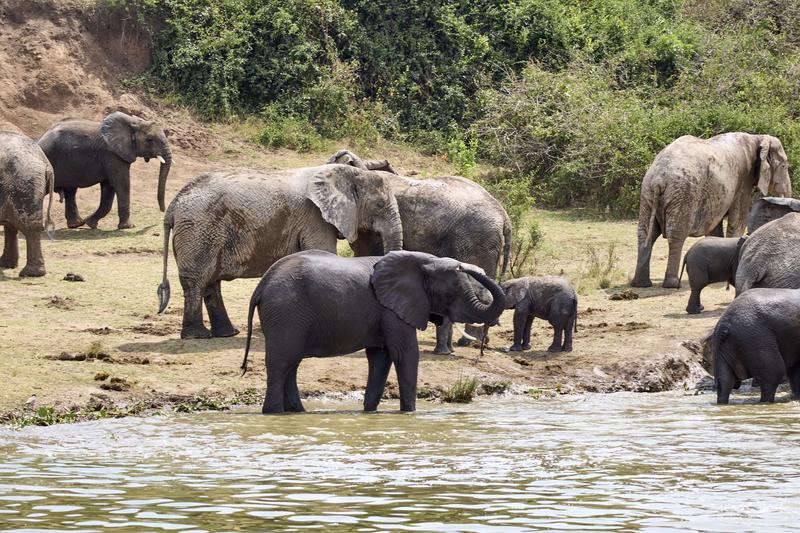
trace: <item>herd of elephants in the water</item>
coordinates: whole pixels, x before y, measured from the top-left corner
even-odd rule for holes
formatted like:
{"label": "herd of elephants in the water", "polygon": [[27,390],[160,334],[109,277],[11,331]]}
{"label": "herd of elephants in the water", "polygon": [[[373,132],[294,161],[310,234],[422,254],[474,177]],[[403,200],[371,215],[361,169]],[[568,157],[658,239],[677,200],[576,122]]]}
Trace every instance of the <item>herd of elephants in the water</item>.
{"label": "herd of elephants in the water", "polygon": [[[184,300],[181,338],[227,337],[239,333],[228,317],[222,297],[221,280],[261,277],[250,301],[246,350],[242,370],[246,371],[254,314],[257,309],[266,345],[267,388],[263,413],[303,411],[296,376],[302,358],[341,355],[365,349],[369,366],[363,409],[376,410],[392,367],[396,369],[402,411],[415,410],[419,350],[416,331],[436,324],[436,354],[453,353],[453,323],[467,324],[462,342],[483,337],[505,309],[514,309],[514,351],[529,350],[532,319],[545,319],[554,327],[550,352],[571,351],[579,304],[574,290],[562,276],[532,276],[496,282],[507,270],[512,233],[511,222],[501,203],[474,181],[454,176],[417,180],[398,175],[388,161],[366,161],[343,149],[321,166],[264,172],[242,168],[201,173],[182,187],[167,207],[163,196],[173,156],[163,129],[156,123],[115,111],[99,122],[69,118],[56,123],[36,141],[16,132],[0,131],[0,221],[5,231],[0,268],[18,267],[18,232],[26,238],[27,261],[19,276],[43,276],[46,271],[40,241],[44,229],[52,236],[51,205],[56,192],[64,203],[67,227],[96,226],[117,199],[120,230],[133,227],[130,217],[130,165],[139,157],[159,160],[158,203],[164,214],[163,280],[157,288],[161,313],[171,300],[167,275],[170,234]],[[800,201],[793,199],[786,154],[777,137],[736,132],[704,139],[683,135],[659,152],[642,181],[638,230],[638,257],[632,287],[649,287],[652,244],[661,235],[668,241],[669,253],[663,287],[678,288],[685,269],[691,288],[687,313],[702,313],[701,290],[710,283],[725,282],[735,286],[736,296],[704,342],[703,364],[715,379],[718,403],[728,403],[731,390],[751,376],[761,384],[761,401],[773,402],[777,387],[788,377],[793,395],[800,398]],[[93,215],[81,219],[76,202],[76,190],[100,184],[101,203]],[[336,252],[338,239],[348,240],[355,257],[339,257]],[[680,261],[685,239],[706,236],[695,243]],[[203,322],[203,304],[211,327]]]}

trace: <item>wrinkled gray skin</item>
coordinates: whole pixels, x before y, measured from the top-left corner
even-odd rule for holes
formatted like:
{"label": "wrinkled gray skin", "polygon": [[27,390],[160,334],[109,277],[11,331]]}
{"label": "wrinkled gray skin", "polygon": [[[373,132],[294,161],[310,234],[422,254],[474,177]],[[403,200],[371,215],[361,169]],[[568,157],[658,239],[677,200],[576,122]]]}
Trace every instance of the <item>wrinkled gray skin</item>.
{"label": "wrinkled gray skin", "polygon": [[728,238],[709,236],[695,243],[684,256],[683,266],[678,280],[682,280],[684,268],[688,274],[691,292],[686,310],[688,314],[698,314],[705,308],[701,305],[700,292],[709,284],[720,282],[726,282],[730,285],[735,285],[736,272],[738,265],[738,254],[747,237],[735,238]]}
{"label": "wrinkled gray skin", "polygon": [[[480,267],[494,280],[502,260],[501,273],[505,273],[511,244],[511,224],[507,214],[501,204],[481,186],[463,177],[449,176],[423,180],[415,180],[396,175],[385,174],[396,196],[403,226],[403,249],[423,252],[442,257],[448,257]],[[384,253],[379,237],[368,231],[359,231],[358,241],[350,244],[356,256],[380,255]],[[391,168],[387,161],[363,161],[350,151],[341,150],[329,159],[328,163],[344,163],[360,168]],[[453,354],[452,337],[452,323],[446,318],[444,323],[437,326],[435,354]],[[481,328],[467,328],[474,337],[481,337]]]}
{"label": "wrinkled gray skin", "polygon": [[787,375],[795,398],[800,397],[800,290],[786,289],[758,289],[751,290],[735,299],[724,312],[709,338],[704,341],[703,366],[715,378],[717,391],[717,404],[728,404],[731,390],[738,387],[742,380],[753,377],[759,381],[761,389],[761,402],[773,402],[777,388]]}
{"label": "wrinkled gray skin", "polygon": [[654,242],[661,235],[668,240],[669,250],[668,263],[663,283],[664,288],[678,288],[680,284],[678,277],[681,252],[685,238],[711,235],[723,237],[722,219],[727,217],[727,229],[724,236],[737,237],[743,234],[755,186],[764,195],[791,196],[787,157],[780,140],[773,136],[742,133],[725,133],[706,140],[691,136],[681,136],[658,154],[644,177],[641,190],[638,232],[638,255],[635,275],[631,285],[635,287],[648,287],[652,285],[650,277],[650,259]]}
{"label": "wrinkled gray skin", "polygon": [[556,276],[530,276],[504,281],[501,286],[505,294],[507,309],[514,309],[514,343],[508,350],[513,351],[523,351],[531,349],[531,328],[534,317],[549,321],[554,331],[553,343],[547,348],[549,352],[572,351],[573,343],[573,331],[577,331],[577,311],[578,299],[574,290],[566,279]]}
{"label": "wrinkled gray skin", "polygon": [[[23,135],[8,131],[0,131],[0,224],[4,229],[4,246],[0,262],[0,268],[17,268],[19,259],[18,232],[22,233],[26,240],[27,260],[25,267],[19,273],[19,277],[36,277],[45,275],[46,271],[41,248],[41,233],[45,225],[52,236],[53,224],[50,214],[53,198],[53,169],[45,155],[34,141]],[[43,197],[49,193],[49,199],[45,220],[43,210]]]}
{"label": "wrinkled gray skin", "polygon": [[[174,231],[174,252],[184,296],[182,338],[222,337],[235,335],[239,332],[230,322],[222,300],[220,282],[241,278],[260,277],[278,259],[298,251],[316,249],[335,253],[339,233],[353,243],[360,229],[374,231],[382,235],[382,241],[387,250],[402,249],[402,229],[396,201],[382,174],[342,165],[327,165],[266,173],[245,169],[226,170],[201,174],[185,185],[177,194],[166,211],[164,223],[164,276],[159,291],[161,313],[169,302],[169,284],[166,276],[170,231]],[[204,300],[211,324],[210,332],[203,324],[202,308]]]}
{"label": "wrinkled gray skin", "polygon": [[[152,158],[157,158],[161,161],[157,196],[160,209],[164,212],[166,180],[172,163],[172,153],[164,132],[158,124],[119,112],[113,112],[100,122],[71,118],[61,120],[44,133],[38,142],[52,164],[55,174],[55,190],[64,197],[67,224],[69,228],[77,228],[84,224],[96,229],[99,220],[106,216],[110,210],[115,196],[117,197],[119,221],[118,228],[123,229],[135,227],[130,221],[130,166],[139,156],[148,161]],[[76,202],[76,189],[94,186],[99,183],[101,188],[100,205],[94,213],[84,220],[79,215]]]}
{"label": "wrinkled gray skin", "polygon": [[[257,307],[266,346],[267,388],[262,413],[303,412],[296,380],[297,370],[304,357],[324,357],[349,354],[365,348],[369,367],[364,403],[364,411],[375,411],[380,402],[391,366],[395,366],[399,387],[401,411],[415,411],[419,351],[416,329],[425,330],[429,320],[439,324],[446,316],[450,321],[487,323],[495,321],[505,308],[502,289],[476,266],[417,252],[399,251],[380,257],[345,258],[317,250],[297,253],[277,261],[264,276],[254,292],[249,308],[247,341],[242,370],[246,370],[252,330],[253,313]],[[482,303],[473,290],[470,277],[487,288],[493,299],[490,304]]]}
{"label": "wrinkled gray skin", "polygon": [[763,197],[756,201],[753,205],[748,215],[747,224],[748,233],[752,234],[756,230],[763,225],[771,221],[793,212],[800,212],[800,200],[786,197]]}
{"label": "wrinkled gray skin", "polygon": [[741,248],[736,276],[736,292],[737,296],[754,287],[771,288],[800,288],[800,213],[790,213],[778,219],[763,225],[750,236]]}

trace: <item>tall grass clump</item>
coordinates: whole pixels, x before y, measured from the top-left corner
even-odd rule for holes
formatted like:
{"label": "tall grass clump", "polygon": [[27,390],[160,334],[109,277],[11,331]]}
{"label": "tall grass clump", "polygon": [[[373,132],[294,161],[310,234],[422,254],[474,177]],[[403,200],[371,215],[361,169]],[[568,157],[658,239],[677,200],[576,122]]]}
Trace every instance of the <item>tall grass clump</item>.
{"label": "tall grass clump", "polygon": [[462,377],[461,375],[458,379],[450,388],[443,391],[441,398],[443,402],[452,403],[470,403],[473,399],[476,393],[479,383],[477,379],[473,377]]}

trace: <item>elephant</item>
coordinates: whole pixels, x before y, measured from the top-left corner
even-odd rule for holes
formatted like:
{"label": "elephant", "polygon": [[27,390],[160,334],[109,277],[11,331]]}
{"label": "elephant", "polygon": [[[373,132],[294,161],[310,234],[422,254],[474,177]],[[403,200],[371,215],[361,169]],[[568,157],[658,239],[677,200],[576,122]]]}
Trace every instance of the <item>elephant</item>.
{"label": "elephant", "polygon": [[[119,230],[134,227],[130,220],[130,165],[140,156],[147,161],[156,157],[160,162],[157,198],[160,209],[164,211],[166,181],[173,161],[171,149],[163,129],[156,123],[120,112],[113,112],[99,122],[68,117],[58,122],[42,135],[38,143],[52,164],[55,172],[55,190],[65,199],[65,212],[68,228],[76,228],[85,224],[91,228],[96,228],[99,221],[110,212],[115,194],[118,202]],[[76,189],[94,186],[99,183],[101,188],[100,204],[96,211],[85,220],[79,216],[76,201]]]}
{"label": "elephant", "polygon": [[[406,250],[423,252],[442,257],[448,257],[481,267],[491,278],[496,279],[499,265],[501,274],[505,274],[509,260],[512,227],[509,217],[502,205],[480,185],[466,178],[455,176],[447,176],[423,180],[416,180],[393,174],[384,174],[384,178],[391,184],[398,203],[403,229],[403,245]],[[384,251],[378,236],[367,230],[359,231],[357,240],[351,246],[356,256],[382,255]],[[364,161],[351,152],[342,149],[329,159],[327,163],[342,163],[365,169],[392,168],[387,161]],[[442,325],[437,325],[435,354],[453,354],[452,337],[452,324],[446,317]],[[481,335],[480,328],[470,330],[475,336]]]}
{"label": "elephant", "polygon": [[774,402],[776,390],[787,374],[794,397],[800,397],[800,326],[797,321],[800,316],[800,289],[755,288],[736,298],[723,313],[710,336],[704,341],[703,358],[703,367],[715,378],[718,404],[728,404],[731,390],[738,387],[742,380],[752,377],[759,381],[761,389],[760,402]]}
{"label": "elephant", "polygon": [[[445,317],[454,322],[492,323],[502,312],[505,302],[502,289],[477,266],[420,252],[393,251],[384,256],[344,258],[324,251],[314,250],[296,253],[279,260],[266,272],[254,292],[249,305],[247,339],[242,371],[246,371],[251,340],[253,315],[257,307],[265,340],[267,384],[262,413],[298,412],[303,410],[296,381],[298,367],[304,357],[324,357],[347,354],[365,348],[368,362],[368,376],[364,399],[364,411],[375,411],[382,397],[390,368],[394,363],[398,381],[401,411],[415,411],[419,352],[416,329],[425,330],[429,321],[440,324]],[[470,278],[486,288],[492,296],[491,303],[482,303],[475,293]]]}
{"label": "elephant", "polygon": [[769,288],[800,288],[800,220],[800,213],[790,213],[778,219],[763,225],[750,236],[741,248],[736,276],[736,295],[738,296],[754,287]]}
{"label": "elephant", "polygon": [[739,237],[744,233],[746,217],[751,207],[753,190],[756,186],[764,196],[771,192],[778,196],[791,196],[787,157],[780,140],[772,136],[734,132],[703,139],[688,135],[678,138],[658,154],[644,177],[641,188],[638,228],[638,249],[636,269],[631,285],[635,287],[648,287],[652,285],[650,277],[650,259],[654,242],[660,234],[668,240],[669,250],[668,263],[663,283],[664,288],[678,288],[680,284],[678,277],[682,247],[686,238],[710,235],[723,237],[722,218],[727,218],[726,237]]}
{"label": "elephant", "polygon": [[681,282],[684,270],[688,271],[691,292],[686,310],[688,314],[698,314],[705,308],[701,305],[700,292],[709,284],[720,282],[724,282],[735,286],[735,282],[739,253],[747,237],[729,238],[709,236],[702,239],[695,243],[685,255],[679,279]]}
{"label": "elephant", "polygon": [[505,295],[506,309],[514,309],[514,342],[508,351],[524,351],[530,349],[531,326],[535,317],[548,321],[554,330],[553,342],[548,348],[549,352],[572,351],[573,345],[573,331],[577,332],[577,311],[578,301],[577,294],[565,278],[557,276],[528,276],[505,281],[501,285]]}
{"label": "elephant", "polygon": [[[0,268],[16,268],[19,260],[18,239],[18,232],[22,232],[26,240],[27,261],[25,267],[19,272],[19,277],[38,277],[47,274],[41,247],[41,233],[45,226],[51,238],[54,227],[50,214],[54,191],[54,179],[53,168],[44,153],[33,140],[21,134],[9,131],[0,131],[0,223],[4,228],[4,246],[0,262]],[[49,199],[45,219],[43,211],[43,199],[49,193]]]}
{"label": "elephant", "polygon": [[[402,228],[396,200],[382,173],[371,172],[344,165],[321,166],[263,173],[255,170],[237,169],[203,173],[186,184],[170,203],[164,217],[163,279],[158,291],[161,314],[169,302],[170,292],[167,270],[170,231],[174,231],[174,252],[184,296],[182,338],[231,337],[239,332],[231,323],[222,300],[221,281],[262,276],[277,259],[302,250],[317,249],[335,253],[339,234],[351,242],[356,240],[359,229],[374,231],[380,235],[387,250],[402,249]],[[202,310],[204,300],[211,325],[210,331],[204,326]]]}
{"label": "elephant", "polygon": [[792,198],[780,197],[762,197],[753,204],[747,219],[747,231],[751,234],[757,229],[766,223],[781,217],[792,212],[800,212],[800,200]]}

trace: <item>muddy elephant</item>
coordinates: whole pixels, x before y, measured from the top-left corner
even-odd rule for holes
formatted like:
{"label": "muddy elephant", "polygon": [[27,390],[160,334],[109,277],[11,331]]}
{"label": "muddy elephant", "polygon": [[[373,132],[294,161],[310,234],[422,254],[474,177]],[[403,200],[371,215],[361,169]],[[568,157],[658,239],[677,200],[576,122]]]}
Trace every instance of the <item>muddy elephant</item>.
{"label": "muddy elephant", "polygon": [[786,197],[763,197],[756,201],[753,205],[748,215],[747,222],[747,227],[748,233],[752,233],[763,225],[771,221],[793,212],[800,212],[800,200]]}
{"label": "muddy elephant", "polygon": [[[364,401],[364,411],[374,411],[380,402],[391,366],[395,366],[399,387],[401,411],[415,411],[419,350],[415,330],[425,330],[428,322],[441,323],[446,316],[450,321],[488,323],[497,319],[504,307],[503,290],[478,267],[447,258],[440,258],[420,252],[396,251],[380,257],[343,258],[323,251],[306,251],[283,258],[272,266],[255,289],[249,308],[247,340],[242,370],[246,369],[252,331],[253,314],[257,307],[266,345],[267,388],[262,413],[273,413],[303,410],[296,381],[298,367],[304,357],[325,357],[352,353],[365,348],[369,369]],[[483,303],[477,296],[468,278],[473,279],[488,290],[492,298],[491,303]]]}
{"label": "muddy elephant", "polygon": [[699,314],[704,308],[701,304],[700,294],[703,289],[710,284],[720,282],[726,282],[730,285],[735,286],[736,272],[738,265],[739,253],[747,237],[729,238],[709,236],[697,241],[685,254],[679,280],[681,281],[685,269],[688,274],[691,291],[686,310],[688,314]]}
{"label": "muddy elephant", "polygon": [[[139,156],[148,161],[153,157],[160,161],[157,197],[160,209],[164,211],[166,182],[172,162],[172,152],[163,129],[156,123],[120,112],[115,112],[108,115],[100,122],[71,118],[61,120],[44,133],[38,142],[52,164],[55,174],[55,189],[64,199],[67,224],[69,228],[77,228],[84,224],[96,229],[99,220],[106,216],[110,210],[115,196],[117,197],[119,221],[118,228],[122,229],[134,227],[130,220],[130,166]],[[82,219],[78,212],[76,200],[77,189],[94,186],[99,183],[101,188],[100,204],[96,211],[86,219]]]}
{"label": "muddy elephant", "polygon": [[[0,268],[17,268],[19,259],[18,232],[22,233],[26,240],[27,261],[25,267],[19,272],[19,277],[32,277],[43,276],[46,272],[41,246],[41,234],[45,226],[52,237],[53,224],[50,214],[53,199],[54,187],[53,169],[46,156],[35,142],[22,134],[8,131],[0,131],[0,224],[4,229],[4,246],[0,262]],[[43,212],[43,198],[49,194],[46,216]]]}
{"label": "muddy elephant", "polygon": [[531,329],[534,318],[546,319],[553,328],[553,342],[548,348],[549,352],[572,351],[573,345],[573,332],[577,330],[577,311],[578,301],[577,294],[565,278],[557,276],[529,276],[505,281],[501,285],[505,295],[507,309],[514,309],[514,342],[509,351],[523,351],[531,349]]}
{"label": "muddy elephant", "polygon": [[[167,268],[170,231],[174,231],[173,247],[184,298],[182,338],[222,337],[236,335],[238,331],[231,323],[224,306],[221,293],[221,281],[262,276],[276,260],[298,251],[316,249],[335,253],[339,234],[351,242],[355,242],[359,230],[375,231],[388,251],[402,249],[402,228],[396,200],[382,173],[371,172],[344,165],[327,165],[319,167],[304,168],[266,173],[247,169],[235,169],[201,174],[185,185],[170,203],[164,218],[163,281],[159,287],[160,313],[166,308],[170,297]],[[204,300],[212,330],[205,328],[202,313]]]}
{"label": "muddy elephant", "polygon": [[638,252],[636,270],[631,285],[637,287],[651,287],[650,261],[653,243],[660,235],[668,239],[669,253],[663,288],[679,288],[678,272],[683,244],[688,236],[723,236],[722,218],[727,218],[726,237],[739,237],[744,232],[747,215],[751,207],[754,186],[764,195],[791,196],[787,157],[780,140],[773,136],[742,133],[719,134],[707,140],[687,135],[677,139],[658,154],[644,177],[641,189],[638,229]]}
{"label": "muddy elephant", "polygon": [[[416,180],[396,175],[385,174],[385,178],[391,185],[397,200],[403,227],[403,237],[404,249],[423,252],[442,257],[447,257],[479,266],[493,279],[506,271],[511,243],[511,222],[502,205],[480,185],[463,177],[449,176],[423,180]],[[351,245],[356,256],[382,255],[384,251],[378,236],[368,231],[359,231],[358,240]],[[328,163],[343,163],[365,169],[392,169],[386,160],[374,161],[362,160],[351,152],[342,149],[329,159]],[[437,326],[435,354],[452,354],[452,324],[445,317],[445,323]],[[470,330],[475,336],[481,335],[479,327]]]}
{"label": "muddy elephant", "polygon": [[773,402],[777,388],[788,374],[793,395],[800,398],[800,328],[797,321],[800,316],[800,289],[787,289],[755,288],[736,298],[727,308],[716,325],[710,337],[704,341],[703,366],[715,379],[717,391],[717,404],[727,404],[732,389],[737,388],[741,381],[752,377],[759,381],[761,389],[761,402]]}
{"label": "muddy elephant", "polygon": [[778,219],[763,225],[750,236],[741,248],[736,276],[736,295],[738,296],[754,287],[769,288],[800,288],[800,227],[800,213],[790,213]]}

